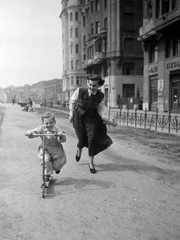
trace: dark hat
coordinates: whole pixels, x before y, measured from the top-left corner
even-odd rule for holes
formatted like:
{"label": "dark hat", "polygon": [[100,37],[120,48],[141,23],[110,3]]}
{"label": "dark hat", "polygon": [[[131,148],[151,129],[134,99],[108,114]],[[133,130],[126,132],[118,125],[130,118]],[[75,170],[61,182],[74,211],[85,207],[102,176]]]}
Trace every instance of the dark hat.
{"label": "dark hat", "polygon": [[99,85],[102,86],[103,86],[103,85],[105,81],[105,80],[102,79],[101,76],[94,74],[93,75],[89,75],[87,76],[87,80],[96,81],[98,81]]}

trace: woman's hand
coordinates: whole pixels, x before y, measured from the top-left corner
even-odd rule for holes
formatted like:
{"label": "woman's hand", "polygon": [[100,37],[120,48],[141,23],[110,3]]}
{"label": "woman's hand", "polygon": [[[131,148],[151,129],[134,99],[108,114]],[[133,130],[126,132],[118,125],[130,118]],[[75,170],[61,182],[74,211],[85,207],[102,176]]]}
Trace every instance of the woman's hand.
{"label": "woman's hand", "polygon": [[73,116],[69,116],[69,119],[72,124],[73,122]]}
{"label": "woman's hand", "polygon": [[117,127],[118,125],[116,122],[108,120],[109,119],[104,118],[102,119],[104,124],[106,125],[110,125],[114,127]]}

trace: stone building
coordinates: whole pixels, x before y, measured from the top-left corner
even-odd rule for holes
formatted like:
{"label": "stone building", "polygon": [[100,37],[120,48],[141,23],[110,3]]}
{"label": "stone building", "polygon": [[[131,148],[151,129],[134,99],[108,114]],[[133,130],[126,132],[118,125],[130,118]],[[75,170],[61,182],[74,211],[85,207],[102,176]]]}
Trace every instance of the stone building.
{"label": "stone building", "polygon": [[117,98],[130,98],[143,97],[143,55],[142,44],[137,39],[139,35],[139,28],[143,25],[142,16],[142,2],[138,0],[62,0],[62,11],[60,15],[62,22],[63,65],[63,73],[62,77],[63,81],[63,89],[66,93],[66,97],[68,100],[77,87],[82,85],[86,85],[86,78],[87,74],[98,74],[105,79],[105,83],[101,90],[105,93],[105,100],[108,106],[115,108],[117,105]]}
{"label": "stone building", "polygon": [[172,111],[176,111],[180,110],[180,34],[179,30],[180,22],[180,0],[143,0],[143,25],[140,29],[139,40],[143,43],[144,53],[144,87],[143,91],[144,99],[143,108],[146,108],[150,110],[154,110],[157,108],[161,111],[167,111],[172,108]]}

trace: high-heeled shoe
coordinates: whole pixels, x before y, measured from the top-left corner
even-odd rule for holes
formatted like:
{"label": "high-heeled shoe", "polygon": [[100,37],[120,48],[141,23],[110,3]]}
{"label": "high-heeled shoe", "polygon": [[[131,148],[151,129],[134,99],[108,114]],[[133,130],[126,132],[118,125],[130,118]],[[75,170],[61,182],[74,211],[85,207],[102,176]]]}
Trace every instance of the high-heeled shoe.
{"label": "high-heeled shoe", "polygon": [[81,154],[80,150],[77,150],[75,158],[78,163],[80,159],[81,158]]}
{"label": "high-heeled shoe", "polygon": [[90,166],[90,165],[89,165],[90,173],[95,174],[96,172],[95,166],[94,168],[92,168]]}

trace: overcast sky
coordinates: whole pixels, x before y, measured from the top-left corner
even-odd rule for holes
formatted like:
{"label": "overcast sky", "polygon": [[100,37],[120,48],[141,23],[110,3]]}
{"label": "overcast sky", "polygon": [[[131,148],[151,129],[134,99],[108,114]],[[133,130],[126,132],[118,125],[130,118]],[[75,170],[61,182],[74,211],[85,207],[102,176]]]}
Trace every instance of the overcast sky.
{"label": "overcast sky", "polygon": [[62,35],[61,28],[61,20],[59,17],[61,10],[61,0],[0,0],[0,87],[6,87],[10,85],[18,86],[22,86],[26,84],[32,84],[44,80],[50,80],[56,78],[61,78],[62,72],[62,58],[61,39]]}

